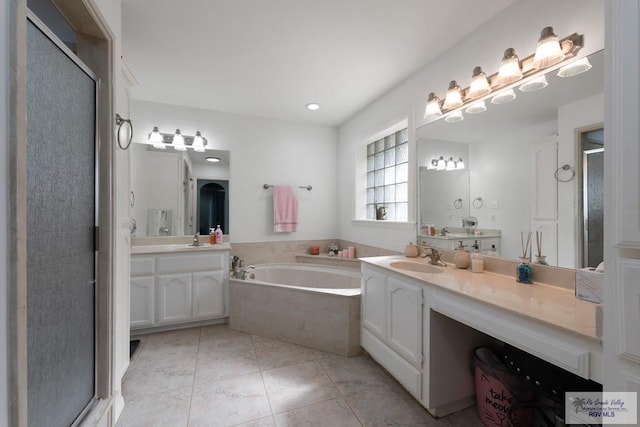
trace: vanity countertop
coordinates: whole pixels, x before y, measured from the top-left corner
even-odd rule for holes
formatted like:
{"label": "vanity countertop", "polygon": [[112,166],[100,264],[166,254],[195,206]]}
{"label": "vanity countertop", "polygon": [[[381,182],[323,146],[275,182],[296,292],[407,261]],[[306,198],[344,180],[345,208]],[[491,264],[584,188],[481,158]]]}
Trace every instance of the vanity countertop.
{"label": "vanity countertop", "polygon": [[475,273],[465,269],[458,269],[449,264],[445,267],[435,267],[443,271],[439,273],[426,273],[391,267],[391,263],[399,261],[421,264],[428,264],[427,260],[419,258],[409,258],[402,256],[383,256],[379,257],[360,258],[362,262],[381,267],[443,289],[467,296],[467,297],[558,328],[592,339],[601,341],[596,332],[596,310],[597,304],[577,299],[573,290],[541,283],[525,284],[518,283],[515,278],[491,272]]}
{"label": "vanity countertop", "polygon": [[160,244],[152,245],[154,244],[133,245],[130,252],[132,255],[139,254],[166,253],[189,252],[216,251],[231,251],[231,245],[227,242],[218,244],[202,243],[198,246],[191,246],[187,243],[167,244]]}

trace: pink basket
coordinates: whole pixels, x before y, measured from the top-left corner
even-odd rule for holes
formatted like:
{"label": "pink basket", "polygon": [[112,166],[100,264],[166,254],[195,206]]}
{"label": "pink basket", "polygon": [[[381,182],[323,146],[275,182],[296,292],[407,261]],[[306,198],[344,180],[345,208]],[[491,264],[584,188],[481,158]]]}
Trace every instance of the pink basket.
{"label": "pink basket", "polygon": [[510,420],[513,426],[524,427],[531,425],[532,413],[529,408],[518,409],[517,412],[512,411],[509,421],[508,416],[509,410],[515,403],[531,401],[534,396],[533,391],[513,374],[508,369],[495,355],[492,351],[485,347],[481,347],[474,350],[475,379],[477,410],[480,419],[486,427],[507,427]]}

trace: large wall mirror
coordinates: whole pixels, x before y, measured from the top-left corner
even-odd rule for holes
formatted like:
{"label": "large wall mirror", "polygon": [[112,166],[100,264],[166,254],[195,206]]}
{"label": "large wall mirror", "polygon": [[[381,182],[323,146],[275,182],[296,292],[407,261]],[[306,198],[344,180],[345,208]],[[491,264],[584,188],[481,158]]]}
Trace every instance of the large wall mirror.
{"label": "large wall mirror", "polygon": [[[524,92],[515,87],[516,99],[506,104],[493,104],[487,99],[485,112],[474,114],[463,112],[464,120],[452,124],[441,119],[418,128],[419,212],[421,226],[431,221],[437,230],[447,227],[462,227],[461,218],[471,216],[478,219],[477,228],[500,230],[500,257],[514,259],[521,255],[521,233],[532,232],[533,255],[537,254],[535,238],[536,230],[541,237],[541,250],[550,264],[568,268],[595,267],[601,260],[601,231],[602,167],[598,164],[604,145],[603,132],[604,52],[600,51],[588,56],[592,67],[589,71],[570,77],[559,77],[556,70],[545,75],[548,85],[540,90]],[[433,170],[433,159],[463,159],[465,174],[460,171]],[[460,189],[461,183],[467,183],[467,191]],[[420,226],[418,234],[425,233]],[[585,255],[585,248],[592,256]]]}
{"label": "large wall mirror", "polygon": [[[181,152],[169,147],[163,150],[159,150],[150,145],[133,143],[131,147],[131,215],[135,230],[131,234],[136,237],[152,237],[193,235],[197,232],[204,234],[208,233],[209,228],[220,225],[226,235],[229,231],[229,166],[230,152],[220,150],[207,150],[201,153],[190,150]],[[213,163],[206,159],[218,159]]]}

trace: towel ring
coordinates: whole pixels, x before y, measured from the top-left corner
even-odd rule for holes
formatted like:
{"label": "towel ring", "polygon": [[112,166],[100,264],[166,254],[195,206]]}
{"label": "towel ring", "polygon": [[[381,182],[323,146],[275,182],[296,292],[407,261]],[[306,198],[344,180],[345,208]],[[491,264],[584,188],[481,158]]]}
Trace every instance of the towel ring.
{"label": "towel ring", "polygon": [[[117,112],[116,114],[115,122],[117,127],[116,133],[116,137],[118,145],[122,150],[127,150],[130,146],[132,141],[133,133],[133,127],[131,119],[125,119],[121,117]],[[125,123],[128,124],[129,129],[129,133],[126,145],[123,145],[121,138],[121,129]]]}
{"label": "towel ring", "polygon": [[477,197],[473,200],[472,204],[474,208],[479,209],[483,207],[484,203],[482,197]]}
{"label": "towel ring", "polygon": [[[554,174],[555,179],[559,182],[568,182],[572,180],[575,176],[575,171],[572,167],[567,164],[565,164],[557,169]],[[570,175],[568,178],[562,179],[559,177],[559,173],[561,170],[564,171],[570,170]]]}
{"label": "towel ring", "polygon": [[453,205],[455,209],[461,209],[463,204],[463,200],[460,198],[454,200]]}

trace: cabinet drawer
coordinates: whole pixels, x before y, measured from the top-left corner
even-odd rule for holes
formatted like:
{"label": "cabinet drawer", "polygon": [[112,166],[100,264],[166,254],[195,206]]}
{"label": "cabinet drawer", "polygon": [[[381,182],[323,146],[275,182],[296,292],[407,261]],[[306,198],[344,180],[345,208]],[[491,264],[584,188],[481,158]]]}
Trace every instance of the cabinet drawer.
{"label": "cabinet drawer", "polygon": [[130,272],[131,276],[143,276],[150,275],[154,274],[154,270],[155,260],[153,257],[145,257],[131,256]]}
{"label": "cabinet drawer", "polygon": [[223,270],[226,264],[226,252],[223,254],[219,253],[211,254],[193,253],[169,255],[162,255],[157,258],[157,263],[158,273],[176,273],[202,271]]}

